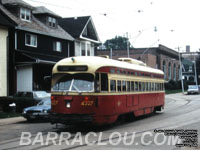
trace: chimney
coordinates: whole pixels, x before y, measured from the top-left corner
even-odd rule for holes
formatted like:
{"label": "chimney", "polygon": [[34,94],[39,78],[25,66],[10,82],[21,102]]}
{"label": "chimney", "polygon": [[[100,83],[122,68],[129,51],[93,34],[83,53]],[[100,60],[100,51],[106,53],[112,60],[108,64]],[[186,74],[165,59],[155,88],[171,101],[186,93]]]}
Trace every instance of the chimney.
{"label": "chimney", "polygon": [[186,45],[186,52],[188,52],[189,54],[190,50],[190,45]]}

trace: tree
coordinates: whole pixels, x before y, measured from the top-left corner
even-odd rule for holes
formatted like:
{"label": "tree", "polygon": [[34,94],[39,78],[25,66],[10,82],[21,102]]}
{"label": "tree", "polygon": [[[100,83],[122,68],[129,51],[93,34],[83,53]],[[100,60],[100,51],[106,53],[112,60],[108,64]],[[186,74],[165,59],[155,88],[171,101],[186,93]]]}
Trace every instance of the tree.
{"label": "tree", "polygon": [[129,44],[129,49],[131,45],[128,39],[128,38],[120,36],[114,36],[116,37],[105,41],[104,46],[105,44],[106,48],[111,49],[109,48],[115,49],[126,50],[127,48],[127,40]]}

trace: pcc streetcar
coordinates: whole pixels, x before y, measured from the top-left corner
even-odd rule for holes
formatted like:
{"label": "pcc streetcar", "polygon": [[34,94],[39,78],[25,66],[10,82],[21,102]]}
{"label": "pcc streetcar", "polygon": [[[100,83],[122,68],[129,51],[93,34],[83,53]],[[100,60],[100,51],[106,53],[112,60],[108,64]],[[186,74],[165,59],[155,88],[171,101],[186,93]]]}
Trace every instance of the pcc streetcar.
{"label": "pcc streetcar", "polygon": [[106,58],[94,56],[80,56],[78,57],[73,57],[64,59],[60,61],[54,66],[52,74],[51,104],[52,106],[51,123],[76,124],[77,123],[90,123],[100,125],[114,123],[121,115],[130,114],[135,117],[148,114],[157,111],[161,111],[164,106],[164,73],[160,70],[148,67],[143,62],[128,58],[121,58],[118,60],[114,60]]}

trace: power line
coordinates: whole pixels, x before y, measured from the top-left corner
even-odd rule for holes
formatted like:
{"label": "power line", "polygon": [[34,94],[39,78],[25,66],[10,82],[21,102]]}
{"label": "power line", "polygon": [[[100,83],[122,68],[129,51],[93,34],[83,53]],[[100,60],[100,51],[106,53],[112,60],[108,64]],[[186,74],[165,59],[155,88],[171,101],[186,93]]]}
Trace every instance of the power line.
{"label": "power line", "polygon": [[[74,8],[71,7],[58,5],[50,3],[38,1],[39,0],[26,0],[29,1],[41,4],[46,5],[52,6],[55,7],[67,9],[74,10],[74,9],[84,12],[89,12],[89,11],[84,9]],[[108,17],[107,16],[107,13],[93,12],[94,13],[104,16]]]}
{"label": "power line", "polygon": [[36,0],[26,0],[28,1],[32,1],[33,2],[42,4],[56,7],[64,8],[71,9],[76,9],[74,8],[69,7],[58,5],[57,5],[50,3],[43,2]]}

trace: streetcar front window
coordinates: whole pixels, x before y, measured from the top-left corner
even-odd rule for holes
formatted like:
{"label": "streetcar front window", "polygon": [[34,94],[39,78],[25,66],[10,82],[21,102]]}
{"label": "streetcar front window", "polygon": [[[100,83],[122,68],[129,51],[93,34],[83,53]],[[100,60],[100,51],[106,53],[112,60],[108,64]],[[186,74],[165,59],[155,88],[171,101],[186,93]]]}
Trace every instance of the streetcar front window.
{"label": "streetcar front window", "polygon": [[59,74],[56,75],[55,79],[57,79],[57,82],[53,85],[52,90],[54,91],[58,91],[75,92],[93,92],[94,90],[94,76],[92,74],[84,73],[86,74],[81,73],[77,73],[77,74]]}

